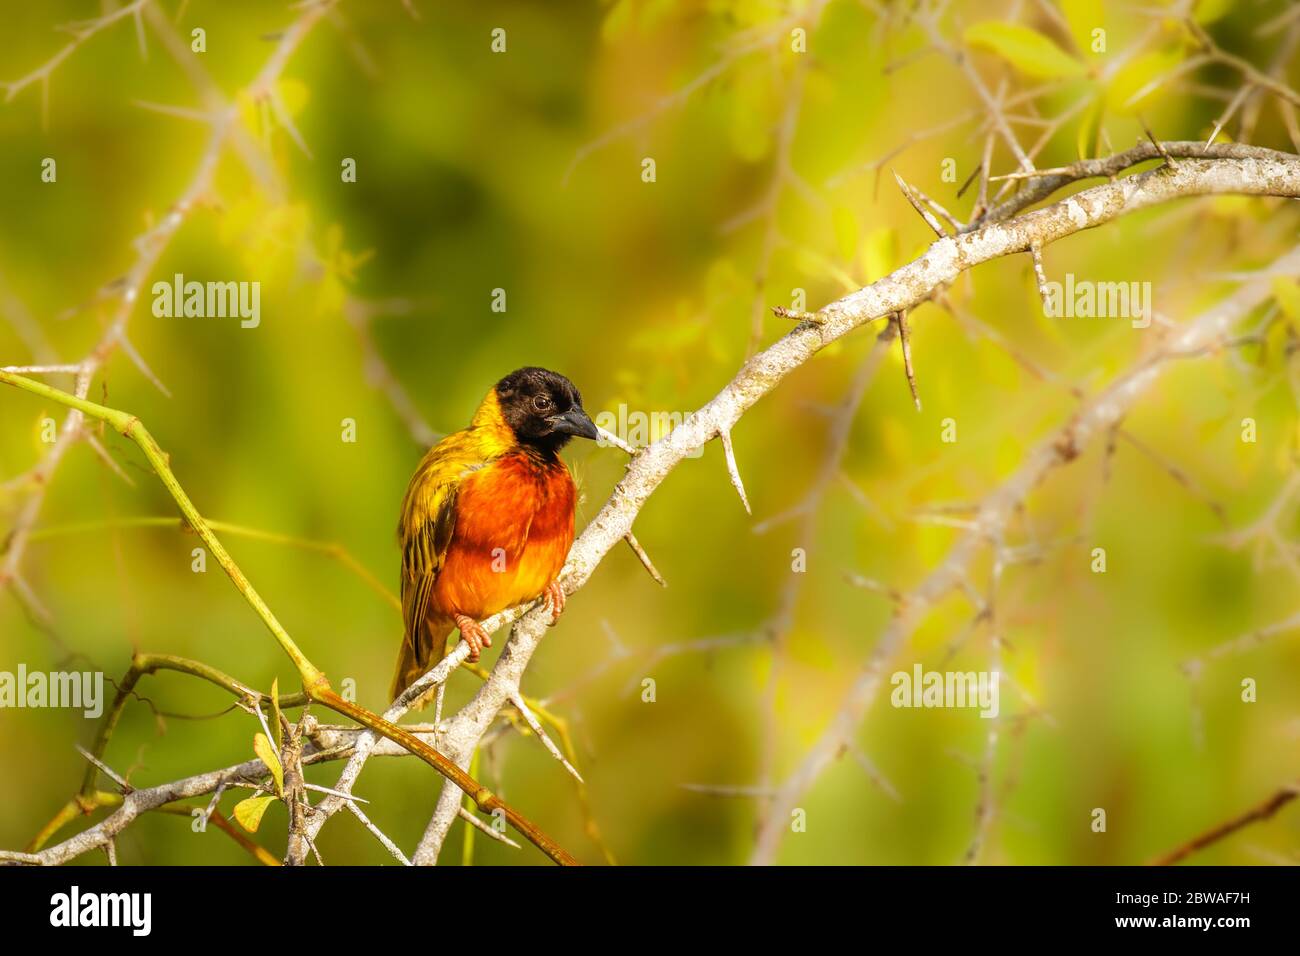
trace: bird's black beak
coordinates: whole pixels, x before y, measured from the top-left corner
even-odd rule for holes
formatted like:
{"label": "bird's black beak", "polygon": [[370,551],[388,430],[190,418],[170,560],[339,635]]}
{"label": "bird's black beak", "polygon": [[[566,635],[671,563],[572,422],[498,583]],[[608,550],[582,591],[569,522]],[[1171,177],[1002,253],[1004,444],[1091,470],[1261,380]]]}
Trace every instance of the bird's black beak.
{"label": "bird's black beak", "polygon": [[593,440],[599,438],[599,433],[595,425],[581,406],[575,405],[561,415],[554,416],[548,419],[556,432],[583,437]]}

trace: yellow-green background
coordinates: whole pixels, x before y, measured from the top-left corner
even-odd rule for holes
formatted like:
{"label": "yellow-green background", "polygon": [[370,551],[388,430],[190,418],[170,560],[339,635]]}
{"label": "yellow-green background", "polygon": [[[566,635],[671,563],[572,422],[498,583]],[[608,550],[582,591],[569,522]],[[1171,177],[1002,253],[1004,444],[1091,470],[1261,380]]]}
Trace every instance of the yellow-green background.
{"label": "yellow-green background", "polygon": [[[286,202],[269,201],[227,149],[209,203],[189,219],[151,277],[262,282],[262,327],[243,331],[234,320],[154,318],[146,294],[132,313],[128,335],[174,395],[163,397],[118,350],[90,394],[145,419],[195,502],[209,517],[341,545],[387,583],[396,584],[395,513],[421,448],[364,372],[360,340],[338,310],[338,281],[303,271],[295,250],[304,239],[335,265],[369,252],[345,288],[363,300],[411,299],[410,313],[374,320],[373,343],[435,430],[461,428],[492,381],[523,363],[558,368],[580,385],[589,410],[690,411],[715,394],[746,357],[753,303],[788,305],[797,286],[813,308],[917,255],[931,235],[891,182],[864,167],[916,134],[979,105],[958,69],[934,54],[886,74],[885,66],[925,45],[919,30],[850,0],[831,1],[810,31],[803,66],[783,37],[586,157],[563,179],[579,149],[706,71],[739,36],[778,30],[801,7],[758,2],[450,3],[345,2],[293,55],[279,87],[313,156],[246,115],[290,186]],[[840,401],[873,336],[865,328],[820,355],[745,416],[733,435],[756,518],[742,511],[715,444],[674,471],[639,516],[635,530],[671,586],[657,588],[626,548],[615,549],[542,644],[524,684],[538,698],[567,688],[612,655],[608,629],[635,652],[556,707],[573,721],[594,818],[620,863],[738,863],[748,858],[760,803],[692,794],[682,784],[757,784],[769,652],[762,643],[644,664],[657,645],[754,631],[776,611],[796,546],[809,554],[778,697],[780,770],[788,770],[824,727],[888,619],[888,603],[843,581],[851,570],[907,588],[941,560],[957,531],[914,519],[929,504],[978,501],[1074,409],[1074,401],[930,304],[913,313],[913,349],[925,411],[914,411],[895,347],[854,419],[843,470],[889,517],[886,526],[836,482],[807,541],[789,523],[757,536],[752,525],[801,501],[828,447],[826,407]],[[1300,653],[1293,634],[1208,667],[1201,685],[1205,741],[1198,747],[1183,660],[1297,610],[1296,575],[1215,542],[1226,526],[1157,464],[1121,440],[1108,469],[1095,447],[1033,494],[1028,517],[1041,539],[1060,542],[1041,563],[1009,569],[998,597],[1007,669],[1049,716],[1032,717],[1009,687],[995,772],[998,815],[982,860],[1021,863],[1137,863],[1259,800],[1298,773]],[[203,125],[139,108],[136,100],[195,107],[197,96],[150,30],[145,60],[129,19],[92,38],[53,73],[47,130],[35,87],[0,108],[0,281],[68,361],[92,347],[119,301],[97,293],[133,263],[132,239],[163,215],[191,178],[208,136]],[[190,572],[192,537],[161,530],[97,530],[32,542],[22,570],[55,617],[56,637],[114,678],[137,649],[200,658],[255,686],[291,685],[294,672],[221,571]],[[895,711],[881,695],[856,739],[901,794],[893,802],[846,756],[804,797],[808,832],[786,836],[782,862],[952,864],[974,834],[978,760],[988,726],[971,711]],[[1277,348],[1181,364],[1144,397],[1124,427],[1193,477],[1239,526],[1262,513],[1296,465],[1296,404]],[[1263,265],[1295,242],[1295,214],[1281,203],[1227,198],[1157,208],[1049,248],[1048,277],[1153,282],[1158,311],[1182,323],[1231,289],[1212,272]],[[335,680],[354,678],[361,704],[381,709],[401,628],[393,608],[333,561],[303,551],[229,538],[234,556],[301,646]],[[1133,363],[1152,338],[1121,320],[1044,319],[1026,256],[982,266],[951,294],[1038,363],[1091,391]],[[92,722],[49,710],[0,712],[0,846],[19,849],[78,786]],[[209,720],[158,719],[136,701],[121,723],[107,760],[142,786],[249,759],[255,721],[237,712]],[[112,433],[103,440],[136,482],[129,488],[79,444],[56,473],[38,526],[175,513],[133,446]],[[598,862],[571,781],[534,740],[507,735],[482,771],[490,784],[584,861]],[[295,12],[286,3],[193,0],[176,27],[208,31],[201,62],[228,95],[246,86]],[[440,780],[416,760],[373,760],[358,785],[372,818],[409,851],[427,822]],[[63,46],[56,25],[98,15],[98,2],[4,3],[0,78],[17,79]],[[250,862],[226,836],[162,816],[142,819],[117,844],[122,863]],[[979,162],[984,139],[970,123],[919,142],[887,164],[961,216],[971,207],[939,173],[950,156],[962,181]],[[1191,54],[1178,23],[1111,2],[1073,16],[1100,18],[1113,56],[1154,25],[1140,82]],[[63,410],[15,391],[0,392],[0,478],[24,472],[43,452],[38,423]],[[1281,37],[1253,33],[1285,5],[1202,3],[1202,17],[1220,44],[1266,69]],[[1142,104],[1144,119],[1165,139],[1206,137],[1225,102],[1177,85]],[[1238,864],[1297,858],[1300,814],[1286,810],[1195,859]],[[775,206],[778,244],[756,291],[765,220],[723,228],[768,195],[791,88],[801,95],[788,162],[807,189],[785,182]],[[0,670],[56,668],[62,655],[8,593],[0,595]],[[1048,118],[1085,96],[1112,97],[1104,128],[1117,150],[1143,135],[1124,95],[1079,77],[1036,102]],[[960,595],[943,602],[897,661],[936,669],[973,610]],[[577,442],[567,456],[583,488],[578,524],[592,517],[622,472],[622,453]],[[144,680],[138,691],[160,710],[203,716],[227,705],[219,691],[175,674]],[[387,862],[384,850],[346,813],[327,825],[318,843],[326,862]],[[1035,4],[959,3],[944,32],[1023,7],[1022,21],[1068,43]],[[1038,164],[1075,160],[1078,120],[1064,124]],[[1265,104],[1253,141],[1291,150],[1275,106]],[[1017,91],[1037,82],[981,52],[982,75]],[[539,862],[541,855],[477,842],[476,863]],[[9,324],[0,319],[0,365],[33,360]],[[987,667],[987,629],[964,645],[951,667]],[[258,839],[282,854],[284,814],[271,809]],[[1197,82],[1235,93],[1239,75],[1224,67],[1197,72]],[[29,488],[0,498],[5,531]],[[1091,548],[1107,549],[1108,573],[1090,573]],[[1258,703],[1239,701],[1241,678],[1258,680]],[[1092,807],[1108,809],[1108,833],[1090,831]],[[941,420],[958,420],[958,443],[940,443]],[[508,52],[490,52],[491,28],[507,29]],[[57,184],[39,182],[45,156],[58,160]],[[1239,440],[1245,416],[1258,420],[1258,443]],[[342,158],[357,160],[358,182],[340,182]],[[657,702],[641,702],[638,682],[657,680]],[[477,684],[465,673],[452,683],[456,702]],[[340,441],[342,419],[357,420],[357,443]],[[505,315],[488,308],[496,287],[508,291]],[[768,314],[764,345],[789,326]],[[645,156],[656,159],[657,182],[640,179]],[[443,858],[459,861],[459,825]],[[309,774],[329,786],[337,764]],[[1015,168],[1000,145],[994,171]]]}

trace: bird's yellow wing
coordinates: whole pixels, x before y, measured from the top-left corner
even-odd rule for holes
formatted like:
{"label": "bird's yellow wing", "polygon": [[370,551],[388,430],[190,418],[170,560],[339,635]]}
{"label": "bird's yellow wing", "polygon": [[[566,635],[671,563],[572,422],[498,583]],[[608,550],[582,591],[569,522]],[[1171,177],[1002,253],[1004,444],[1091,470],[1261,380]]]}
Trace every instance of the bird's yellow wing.
{"label": "bird's yellow wing", "polygon": [[407,490],[398,527],[399,542],[402,550],[401,595],[405,634],[413,659],[423,665],[428,650],[420,639],[432,589],[445,558],[455,525],[457,492],[464,477],[485,464],[484,450],[467,430],[447,436],[428,452],[413,476]]}
{"label": "bird's yellow wing", "polygon": [[446,557],[456,525],[458,495],[464,478],[508,452],[514,446],[514,435],[502,416],[495,390],[489,392],[466,429],[450,434],[429,450],[413,475],[404,499],[397,533],[402,553],[401,598],[405,632],[398,664],[394,695],[405,688],[411,664],[426,670],[436,649],[426,624],[431,594]]}

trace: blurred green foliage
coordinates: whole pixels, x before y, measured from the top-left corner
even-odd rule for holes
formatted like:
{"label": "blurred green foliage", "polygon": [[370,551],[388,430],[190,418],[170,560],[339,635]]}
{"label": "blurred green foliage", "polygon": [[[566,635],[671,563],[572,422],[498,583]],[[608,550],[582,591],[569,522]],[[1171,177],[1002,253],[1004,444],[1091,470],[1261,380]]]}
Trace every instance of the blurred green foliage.
{"label": "blurred green foliage", "polygon": [[[435,431],[460,428],[494,380],[523,363],[556,367],[580,385],[590,410],[691,411],[725,385],[753,345],[770,343],[790,325],[767,311],[803,290],[812,309],[914,258],[932,238],[887,175],[892,168],[962,218],[977,191],[956,192],[983,157],[982,106],[957,65],[935,53],[905,4],[657,0],[554,4],[434,4],[345,3],[296,50],[275,89],[312,155],[248,97],[239,121],[289,187],[271,195],[226,148],[214,186],[149,277],[262,282],[262,323],[154,317],[144,295],[130,317],[129,339],[173,394],[162,396],[119,348],[89,395],[142,416],[200,509],[211,518],[339,545],[396,587],[395,513],[420,448],[364,356],[371,347]],[[1044,318],[1026,256],[983,266],[950,289],[951,302],[996,330],[1028,364],[932,303],[912,313],[912,347],[925,411],[914,411],[895,347],[853,421],[843,473],[876,506],[866,510],[845,483],[832,484],[806,541],[789,522],[757,535],[729,485],[719,447],[678,467],[640,515],[635,531],[671,586],[658,589],[626,548],[613,552],[543,644],[524,687],[572,720],[594,820],[621,863],[737,863],[747,859],[761,802],[700,795],[683,784],[755,785],[762,768],[763,700],[772,657],[766,642],[654,660],[659,645],[764,629],[791,583],[791,549],[807,550],[777,691],[776,771],[788,770],[825,726],[891,612],[887,601],[844,582],[848,570],[906,589],[944,556],[958,529],[917,519],[936,504],[978,501],[1077,405],[1066,384],[1093,390],[1141,357],[1151,338],[1122,320]],[[1295,633],[1209,664],[1194,690],[1181,662],[1296,611],[1295,509],[1278,526],[1291,568],[1270,548],[1226,548],[1219,536],[1264,514],[1297,465],[1295,358],[1276,346],[1185,363],[1167,374],[1123,426],[1145,446],[1094,447],[1036,491],[1012,540],[1054,542],[1041,561],[1008,569],[997,597],[1009,686],[994,773],[997,814],[982,860],[1013,863],[1138,862],[1239,811],[1298,774]],[[133,239],[164,216],[193,176],[210,131],[140,102],[195,108],[198,98],[150,25],[143,59],[130,18],[87,39],[51,76],[46,128],[37,84],[0,110],[0,319],[0,365],[85,355],[121,302],[109,284],[133,264]],[[1196,53],[1195,32],[1172,16],[1101,1],[1059,5],[960,2],[940,25],[998,91],[1043,90],[1012,109],[1025,147],[1063,114],[1035,161],[1045,168],[1144,139],[1139,116],[1164,140],[1208,137],[1241,77],[1215,64],[1132,99]],[[291,686],[293,671],[220,571],[191,572],[192,535],[111,527],[32,540],[21,569],[55,620],[38,628],[9,594],[0,595],[0,669],[79,666],[124,673],[133,648],[199,658],[256,687]],[[987,722],[972,711],[893,710],[882,694],[857,740],[900,795],[895,802],[845,758],[805,798],[809,830],[785,839],[784,862],[956,863],[971,843]],[[1157,208],[1047,249],[1048,276],[1153,283],[1159,314],[1182,323],[1232,288],[1216,272],[1262,266],[1294,243],[1295,213],[1276,202],[1222,198]],[[393,607],[335,561],[275,544],[228,537],[227,546],[299,643],[334,680],[354,679],[360,704],[381,709],[402,627]],[[757,519],[802,502],[828,449],[827,409],[841,401],[874,336],[867,329],[828,349],[745,417],[733,438]],[[248,759],[256,722],[228,706],[217,690],[173,674],[145,680],[118,730],[107,760],[142,786]],[[93,723],[67,711],[0,711],[0,846],[20,848],[75,790]],[[111,433],[102,440],[135,483],[125,484],[79,443],[55,473],[37,528],[175,512],[134,447]],[[571,781],[535,741],[506,734],[479,765],[485,780],[584,860],[599,862]],[[246,88],[297,11],[282,3],[192,0],[174,29],[208,32],[201,64],[228,95]],[[375,759],[358,786],[376,823],[409,850],[426,824],[440,780],[416,760]],[[16,80],[68,41],[54,26],[101,14],[98,2],[7,3],[0,77]],[[228,837],[158,815],[136,823],[117,846],[123,863],[250,862]],[[990,650],[987,627],[946,655],[975,612],[956,594],[925,621],[896,667],[984,669]],[[1269,70],[1286,31],[1259,32],[1286,4],[1197,4],[1197,18],[1221,46]],[[20,475],[42,456],[41,421],[62,411],[11,391],[0,394],[0,478]],[[1237,864],[1296,857],[1300,817],[1286,812],[1195,858]],[[622,473],[622,453],[580,444],[567,455],[584,491],[578,524],[590,519]],[[325,862],[385,862],[387,854],[345,814],[321,833]],[[1281,109],[1261,95],[1251,142],[1292,151]],[[540,862],[542,858],[477,840],[476,863]],[[19,483],[0,496],[0,527],[9,529],[31,488]],[[399,301],[357,332],[345,303]],[[282,853],[284,810],[270,808],[258,838]],[[992,171],[1012,172],[1016,159],[997,141]],[[585,680],[613,655],[611,635],[633,653]],[[452,706],[477,685],[464,673],[451,686]],[[1090,832],[1092,807],[1108,809],[1108,833]],[[1258,680],[1259,702],[1241,703],[1242,678]],[[57,159],[58,183],[40,181],[42,158]],[[1258,421],[1258,443],[1240,441],[1242,418]],[[1092,548],[1107,549],[1107,573],[1090,572]],[[958,442],[940,442],[943,419],[958,420]],[[657,680],[656,703],[639,698],[645,676]],[[1295,323],[1294,284],[1277,293]],[[496,27],[508,31],[505,54],[489,48]],[[493,289],[506,289],[507,311],[491,311]],[[356,160],[356,183],[341,181],[343,159]],[[793,51],[791,30],[803,26],[807,53]],[[343,420],[356,420],[357,442],[341,441]],[[308,773],[329,787],[333,764]],[[1226,527],[1203,498],[1223,503]]]}

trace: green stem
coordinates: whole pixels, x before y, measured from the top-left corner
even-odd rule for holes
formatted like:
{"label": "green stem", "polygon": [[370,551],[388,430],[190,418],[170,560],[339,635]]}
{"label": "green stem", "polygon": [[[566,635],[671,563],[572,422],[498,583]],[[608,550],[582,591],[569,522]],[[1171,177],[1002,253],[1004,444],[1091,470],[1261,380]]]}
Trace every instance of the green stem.
{"label": "green stem", "polygon": [[[462,847],[462,866],[473,866],[473,859],[476,829],[474,826],[465,826],[464,831],[464,837]],[[471,775],[477,777],[480,760],[481,750],[476,748],[471,758],[469,769]]]}
{"label": "green stem", "polygon": [[[211,519],[205,519],[209,528],[216,532],[319,553],[336,560],[359,578],[399,612],[401,607],[399,598],[349,552],[339,544],[318,541]],[[31,531],[28,536],[29,541],[47,540],[73,534],[123,528],[165,528],[187,531],[191,530],[184,519],[165,516],[134,516],[49,526]]]}
{"label": "green stem", "polygon": [[325,676],[300,650],[265,602],[244,575],[193,503],[171,470],[168,457],[138,418],[123,411],[106,407],[29,378],[0,370],[0,381],[78,410],[87,416],[105,422],[138,445],[188,522],[294,664],[305,687],[329,686]]}
{"label": "green stem", "polygon": [[[131,666],[118,685],[117,693],[98,730],[91,752],[98,759],[103,760],[112,734],[115,730],[121,714],[140,677],[153,674],[160,670],[168,670],[187,674],[209,682],[226,690],[251,705],[269,701],[269,695],[250,688],[216,668],[202,663],[173,655],[145,654],[133,654]],[[94,791],[97,778],[97,769],[92,763],[88,763],[79,793],[84,797]],[[280,705],[285,708],[304,705],[308,699],[304,692],[281,698]]]}

